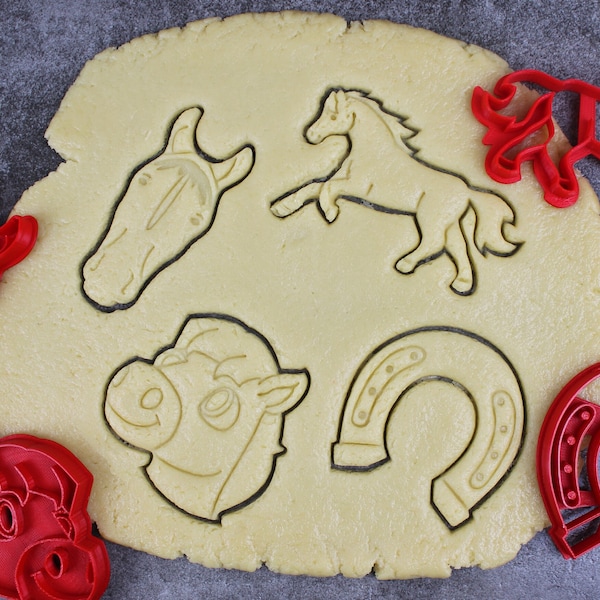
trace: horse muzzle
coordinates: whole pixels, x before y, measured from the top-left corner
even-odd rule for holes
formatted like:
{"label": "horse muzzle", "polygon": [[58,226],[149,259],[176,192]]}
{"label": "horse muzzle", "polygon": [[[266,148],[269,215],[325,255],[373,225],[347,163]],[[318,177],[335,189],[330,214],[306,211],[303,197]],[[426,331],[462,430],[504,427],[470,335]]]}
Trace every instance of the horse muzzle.
{"label": "horse muzzle", "polygon": [[307,129],[305,133],[305,136],[308,142],[314,145],[321,143],[323,141],[324,137],[317,126],[316,127],[317,123],[315,123]]}
{"label": "horse muzzle", "polygon": [[126,442],[144,450],[153,451],[167,443],[174,435],[180,423],[182,410],[179,396],[169,380],[151,364],[138,360],[123,367],[113,376],[107,388],[105,406],[105,415],[108,423],[117,436]]}

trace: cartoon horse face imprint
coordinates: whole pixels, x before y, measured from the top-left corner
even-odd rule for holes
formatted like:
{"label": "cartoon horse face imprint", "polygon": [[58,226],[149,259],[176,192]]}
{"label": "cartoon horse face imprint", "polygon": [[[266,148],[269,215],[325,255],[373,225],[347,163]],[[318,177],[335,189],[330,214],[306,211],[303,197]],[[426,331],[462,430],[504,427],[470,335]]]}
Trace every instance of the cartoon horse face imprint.
{"label": "cartoon horse face imprint", "polygon": [[[271,212],[282,219],[316,201],[324,218],[330,223],[336,220],[340,210],[339,200],[348,200],[385,213],[414,216],[420,238],[418,246],[397,260],[395,267],[401,274],[411,274],[421,265],[446,254],[456,267],[456,274],[450,285],[452,291],[460,295],[469,295],[475,291],[476,281],[468,243],[472,243],[482,255],[509,256],[518,250],[519,244],[506,239],[504,229],[513,224],[515,217],[511,207],[497,194],[475,188],[459,175],[445,171],[418,158],[409,141],[418,132],[406,126],[403,118],[386,110],[380,102],[360,91],[335,89],[328,92],[319,112],[305,131],[306,141],[318,145],[330,136],[347,136],[348,150],[335,171],[325,178],[321,174],[271,202]],[[469,209],[477,216],[473,238],[460,226]]]}
{"label": "cartoon horse face imprint", "polygon": [[252,502],[267,488],[273,474],[277,457],[286,451],[281,442],[285,415],[296,407],[307,393],[310,378],[305,370],[282,370],[268,342],[257,333],[230,317],[210,315],[189,317],[173,347],[161,351],[152,362],[139,358],[120,368],[110,381],[106,393],[105,416],[114,433],[125,442],[152,454],[146,469],[149,479],[159,492],[181,510],[208,521],[220,522],[223,514]]}
{"label": "cartoon horse face imprint", "polygon": [[165,149],[155,158],[138,167],[117,205],[110,226],[82,267],[83,294],[100,310],[109,311],[127,308],[137,300],[145,287],[160,271],[183,255],[192,244],[208,232],[213,223],[221,196],[247,176],[254,163],[254,150],[249,146],[244,147],[228,158],[220,161],[207,156],[196,145],[196,132],[202,113],[201,108],[191,108],[182,112],[172,126]]}

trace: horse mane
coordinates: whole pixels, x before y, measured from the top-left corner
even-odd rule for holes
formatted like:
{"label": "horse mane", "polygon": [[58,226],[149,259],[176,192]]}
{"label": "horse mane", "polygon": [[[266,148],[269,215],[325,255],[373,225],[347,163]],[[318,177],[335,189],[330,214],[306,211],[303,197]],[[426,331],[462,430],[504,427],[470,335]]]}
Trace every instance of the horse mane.
{"label": "horse mane", "polygon": [[406,124],[407,118],[390,112],[385,109],[382,102],[371,97],[365,92],[353,90],[344,92],[346,95],[361,102],[370,108],[384,122],[398,145],[411,155],[414,155],[418,150],[409,142],[413,137],[419,133],[418,129]]}
{"label": "horse mane", "polygon": [[205,172],[192,160],[188,160],[183,157],[165,158],[161,157],[157,164],[158,170],[161,170],[174,168],[178,169],[179,175],[185,176],[191,181],[192,185],[200,189],[206,197],[210,197],[210,185],[209,180]]}

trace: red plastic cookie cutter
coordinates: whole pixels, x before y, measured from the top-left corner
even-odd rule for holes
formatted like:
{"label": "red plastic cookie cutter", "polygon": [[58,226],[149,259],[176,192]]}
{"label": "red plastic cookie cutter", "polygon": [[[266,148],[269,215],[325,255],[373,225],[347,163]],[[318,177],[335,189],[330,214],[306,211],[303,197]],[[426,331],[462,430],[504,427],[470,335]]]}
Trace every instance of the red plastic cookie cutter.
{"label": "red plastic cookie cutter", "polygon": [[5,224],[0,227],[0,279],[6,270],[16,265],[26,257],[34,246],[37,239],[38,229],[38,224],[36,219],[32,216],[27,215],[25,216],[13,215]]}
{"label": "red plastic cookie cutter", "polygon": [[[600,544],[600,482],[598,474],[598,460],[600,453],[600,405],[588,401],[578,396],[583,389],[600,376],[600,362],[589,367],[574,377],[560,392],[550,407],[541,428],[537,449],[537,473],[540,490],[551,524],[549,534],[564,558],[576,558]],[[581,454],[589,441],[585,465]],[[581,475],[586,475],[590,486],[581,484]]]}
{"label": "red plastic cookie cutter", "polygon": [[[576,79],[560,80],[537,70],[521,70],[509,74],[498,80],[492,94],[479,87],[474,88],[471,105],[474,116],[489,129],[483,138],[483,143],[490,146],[485,161],[485,167],[489,176],[500,183],[514,183],[521,179],[521,163],[532,160],[534,172],[544,191],[544,199],[553,206],[560,208],[571,206],[578,199],[579,187],[573,164],[590,154],[600,159],[600,143],[596,137],[596,102],[600,100],[600,88]],[[565,153],[556,166],[549,153],[548,146],[556,131],[552,116],[552,104],[556,93],[562,91],[574,92],[579,95],[578,143]],[[516,116],[499,114],[499,110],[507,109],[517,90],[516,83],[529,83],[541,86],[549,91],[538,98],[532,105],[524,118],[519,121]],[[545,140],[540,143],[527,144],[525,139],[544,128],[546,132]]]}
{"label": "red plastic cookie cutter", "polygon": [[56,600],[61,599],[94,600],[100,598],[108,586],[110,571],[109,559],[103,542],[92,535],[91,521],[87,512],[87,504],[93,481],[92,475],[72,453],[55,442],[19,434],[0,439],[0,595],[11,600]]}

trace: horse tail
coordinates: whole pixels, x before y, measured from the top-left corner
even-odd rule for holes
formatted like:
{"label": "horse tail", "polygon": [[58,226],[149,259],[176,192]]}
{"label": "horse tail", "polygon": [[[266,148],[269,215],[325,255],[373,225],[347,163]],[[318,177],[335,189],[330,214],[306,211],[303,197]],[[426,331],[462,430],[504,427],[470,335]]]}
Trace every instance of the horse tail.
{"label": "horse tail", "polygon": [[474,408],[474,427],[471,438],[460,456],[452,458],[446,468],[431,481],[431,505],[450,529],[454,529],[468,520],[473,510],[493,492],[509,472],[517,457],[523,440],[525,421],[524,399],[517,373],[504,355],[487,340],[467,331],[446,327],[428,327],[407,332],[389,339],[371,353],[359,368],[349,388],[341,417],[337,440],[332,447],[332,468],[350,471],[370,471],[390,460],[387,445],[387,427],[391,416],[406,394],[415,387],[436,381],[461,391]]}
{"label": "horse tail", "polygon": [[484,257],[488,252],[497,256],[509,256],[515,253],[520,246],[520,242],[512,241],[507,238],[508,231],[514,229],[515,215],[513,210],[506,200],[492,192],[470,188],[470,203],[476,214],[476,221],[474,237],[475,246]]}

